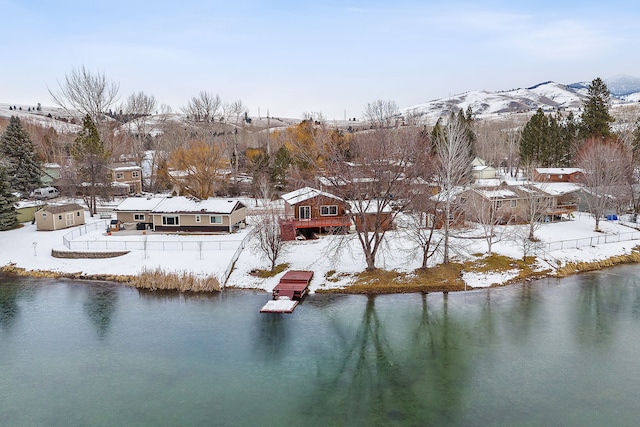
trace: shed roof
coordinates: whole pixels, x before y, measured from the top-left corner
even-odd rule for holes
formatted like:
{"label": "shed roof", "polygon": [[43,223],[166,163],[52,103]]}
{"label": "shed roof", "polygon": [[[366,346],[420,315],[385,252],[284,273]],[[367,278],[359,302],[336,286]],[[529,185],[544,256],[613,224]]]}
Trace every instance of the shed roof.
{"label": "shed roof", "polygon": [[48,205],[41,210],[44,212],[48,212],[54,214],[69,212],[74,212],[80,210],[84,210],[83,207],[76,203],[70,203],[72,204],[56,205]]}

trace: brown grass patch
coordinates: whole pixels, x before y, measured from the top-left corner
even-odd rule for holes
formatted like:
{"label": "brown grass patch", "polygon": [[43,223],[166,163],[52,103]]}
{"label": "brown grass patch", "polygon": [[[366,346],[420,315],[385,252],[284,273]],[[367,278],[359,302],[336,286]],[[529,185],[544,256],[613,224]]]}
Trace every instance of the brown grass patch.
{"label": "brown grass patch", "polygon": [[636,246],[632,250],[630,254],[619,255],[608,258],[604,260],[596,261],[572,263],[568,263],[558,268],[556,274],[557,277],[564,277],[581,272],[600,270],[601,269],[621,264],[634,263],[640,263],[640,246]]}
{"label": "brown grass patch", "polygon": [[137,288],[153,290],[176,290],[182,292],[203,292],[220,291],[220,284],[217,278],[211,275],[203,277],[198,276],[190,272],[170,273],[159,268],[154,270],[145,270],[130,281],[131,285]]}
{"label": "brown grass patch", "polygon": [[273,277],[289,268],[290,265],[286,263],[276,265],[273,271],[264,269],[256,269],[252,270],[249,274],[256,277],[263,278],[268,278]]}

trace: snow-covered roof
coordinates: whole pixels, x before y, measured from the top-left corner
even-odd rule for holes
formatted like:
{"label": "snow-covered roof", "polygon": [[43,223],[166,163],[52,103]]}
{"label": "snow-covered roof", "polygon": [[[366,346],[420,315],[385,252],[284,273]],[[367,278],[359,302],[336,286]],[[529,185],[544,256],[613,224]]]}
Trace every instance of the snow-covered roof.
{"label": "snow-covered roof", "polygon": [[391,206],[387,203],[380,207],[379,204],[376,200],[360,200],[358,201],[351,201],[347,202],[351,207],[352,212],[365,213],[369,214],[382,213],[388,213],[392,212]]}
{"label": "snow-covered roof", "polygon": [[506,188],[505,189],[489,190],[485,190],[477,189],[473,190],[480,194],[484,197],[488,199],[502,199],[517,198],[518,194],[514,191],[510,189]]}
{"label": "snow-covered roof", "polygon": [[553,175],[570,174],[579,172],[583,172],[583,170],[579,168],[536,168],[536,171],[540,174],[549,174]]}
{"label": "snow-covered roof", "polygon": [[138,212],[143,211],[155,213],[213,213],[228,214],[239,208],[245,206],[238,200],[234,199],[212,198],[204,200],[200,200],[193,198],[179,196],[177,197],[152,197],[148,198],[140,197],[130,197],[121,202],[114,210],[118,212]]}
{"label": "snow-covered roof", "polygon": [[551,195],[558,196],[564,195],[584,189],[584,187],[578,183],[564,182],[551,182],[549,183],[532,183],[533,186],[546,193]]}
{"label": "snow-covered roof", "polygon": [[109,166],[110,169],[114,171],[121,171],[119,172],[126,171],[130,171],[141,170],[141,167],[136,165],[128,164],[113,164]]}
{"label": "snow-covered roof", "polygon": [[114,211],[118,211],[125,212],[134,211],[138,212],[143,211],[149,212],[153,210],[164,198],[158,197],[152,197],[148,198],[140,197],[128,197],[121,202],[118,206],[114,208]]}
{"label": "snow-covered roof", "polygon": [[503,181],[499,178],[484,178],[480,179],[476,179],[473,184],[474,187],[496,187],[501,185]]}
{"label": "snow-covered roof", "polygon": [[230,214],[235,210],[245,206],[236,199],[211,198],[203,200],[179,196],[180,197],[171,197],[165,198],[156,206],[152,210],[153,213],[209,213]]}
{"label": "snow-covered roof", "polygon": [[322,196],[330,198],[341,201],[343,200],[338,197],[326,192],[309,187],[304,187],[282,195],[281,198],[291,205],[294,205],[301,202],[314,198],[318,196]]}

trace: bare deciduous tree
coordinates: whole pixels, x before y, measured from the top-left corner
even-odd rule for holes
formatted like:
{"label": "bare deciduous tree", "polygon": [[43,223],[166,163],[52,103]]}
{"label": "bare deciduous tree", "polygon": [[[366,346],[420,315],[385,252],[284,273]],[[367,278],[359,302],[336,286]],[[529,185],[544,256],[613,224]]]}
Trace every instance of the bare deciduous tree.
{"label": "bare deciduous tree", "polygon": [[436,179],[443,194],[442,201],[445,218],[443,230],[444,234],[443,259],[444,264],[449,264],[449,238],[450,234],[449,219],[454,213],[452,209],[455,198],[454,190],[459,186],[468,184],[471,176],[471,142],[469,138],[469,130],[461,110],[457,115],[452,113],[444,125],[439,122],[434,129],[433,136],[433,141],[436,175]]}
{"label": "bare deciduous tree", "polygon": [[144,150],[144,142],[149,132],[147,127],[149,119],[155,112],[157,105],[156,98],[152,95],[148,95],[141,91],[129,96],[124,107],[124,113],[127,118],[127,124],[129,133],[133,135],[136,143],[133,148],[133,153],[138,159],[142,159],[142,154]]}
{"label": "bare deciduous tree", "polygon": [[[326,178],[331,184],[329,191],[348,201],[346,213],[355,225],[355,235],[359,242],[364,254],[368,270],[376,270],[376,257],[383,243],[385,235],[398,214],[402,210],[402,206],[411,196],[408,185],[415,174],[415,156],[420,153],[417,131],[410,129],[376,129],[357,136],[353,142],[352,161],[348,162],[342,150],[335,149],[326,156],[325,169],[327,174]],[[392,201],[399,203],[392,207]]]}
{"label": "bare deciduous tree", "polygon": [[195,122],[203,122],[207,123],[215,121],[216,117],[220,117],[223,105],[221,99],[218,94],[214,95],[211,94],[206,91],[200,91],[198,95],[190,98],[186,106],[182,108],[183,113],[186,114],[189,119]]}
{"label": "bare deciduous tree", "polygon": [[377,100],[367,104],[363,112],[364,119],[374,128],[387,128],[393,126],[399,118],[399,109],[395,101],[387,100],[388,101],[381,100]]}
{"label": "bare deciduous tree", "polygon": [[253,247],[254,251],[265,256],[268,260],[270,264],[270,270],[274,271],[277,264],[277,260],[285,253],[286,248],[285,243],[282,239],[280,227],[280,215],[277,209],[273,206],[267,206],[263,213],[254,217],[256,221],[252,230],[254,245]]}
{"label": "bare deciduous tree", "polygon": [[498,226],[505,221],[505,215],[508,216],[509,206],[501,200],[494,200],[493,196],[502,190],[493,190],[471,189],[460,196],[465,198],[465,210],[469,215],[467,217],[477,223],[482,230],[484,239],[487,244],[487,253],[491,256],[493,244],[501,241],[504,236],[503,230]]}
{"label": "bare deciduous tree", "polygon": [[403,216],[401,225],[407,240],[413,243],[410,252],[420,257],[421,261],[420,269],[425,270],[428,266],[429,260],[435,255],[440,252],[442,240],[442,234],[437,230],[438,222],[438,218],[439,204],[437,200],[432,200],[428,194],[423,193],[415,199]]}
{"label": "bare deciduous tree", "polygon": [[79,113],[83,115],[89,115],[96,125],[102,124],[105,113],[118,101],[119,84],[107,79],[104,73],[93,73],[86,69],[83,64],[79,69],[74,68],[70,73],[65,76],[64,82],[58,82],[58,90],[55,92],[50,89],[48,89],[54,103],[70,113]]}
{"label": "bare deciduous tree", "polygon": [[599,223],[609,209],[613,209],[624,200],[630,200],[628,182],[631,174],[630,159],[622,144],[617,141],[594,138],[586,141],[577,157],[577,165],[584,170],[583,183],[585,187],[586,201],[590,211],[595,220],[595,230],[599,232]]}

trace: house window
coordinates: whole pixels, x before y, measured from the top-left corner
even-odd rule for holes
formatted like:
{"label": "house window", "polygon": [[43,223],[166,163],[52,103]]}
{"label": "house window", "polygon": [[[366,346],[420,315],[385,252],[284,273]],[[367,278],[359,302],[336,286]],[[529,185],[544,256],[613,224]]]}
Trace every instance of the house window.
{"label": "house window", "polygon": [[62,220],[62,215],[59,215],[58,218],[60,220]]}
{"label": "house window", "polygon": [[500,209],[502,206],[502,202],[503,201],[499,200],[495,202],[496,209]]}
{"label": "house window", "polygon": [[124,173],[122,172],[116,172],[116,179],[124,179]]}
{"label": "house window", "polygon": [[200,223],[201,221],[201,215],[195,215],[195,221],[196,223]]}
{"label": "house window", "polygon": [[134,214],[134,220],[137,221],[144,221],[145,219],[145,215],[143,214]]}
{"label": "house window", "polygon": [[320,215],[323,216],[336,216],[338,211],[337,205],[322,205],[320,208]]}
{"label": "house window", "polygon": [[78,216],[79,218],[80,214],[80,211],[78,211],[77,213],[76,211],[76,216]]}
{"label": "house window", "polygon": [[222,217],[220,216],[210,216],[210,223],[213,224],[222,224]]}
{"label": "house window", "polygon": [[175,226],[179,226],[179,216],[162,216],[162,224],[164,225]]}
{"label": "house window", "polygon": [[511,208],[515,208],[517,205],[517,200],[510,200],[510,206]]}
{"label": "house window", "polygon": [[301,220],[310,219],[311,217],[311,210],[310,206],[299,206],[299,219]]}
{"label": "house window", "polygon": [[138,178],[139,176],[139,171],[132,171],[131,175],[133,179],[134,178]]}

